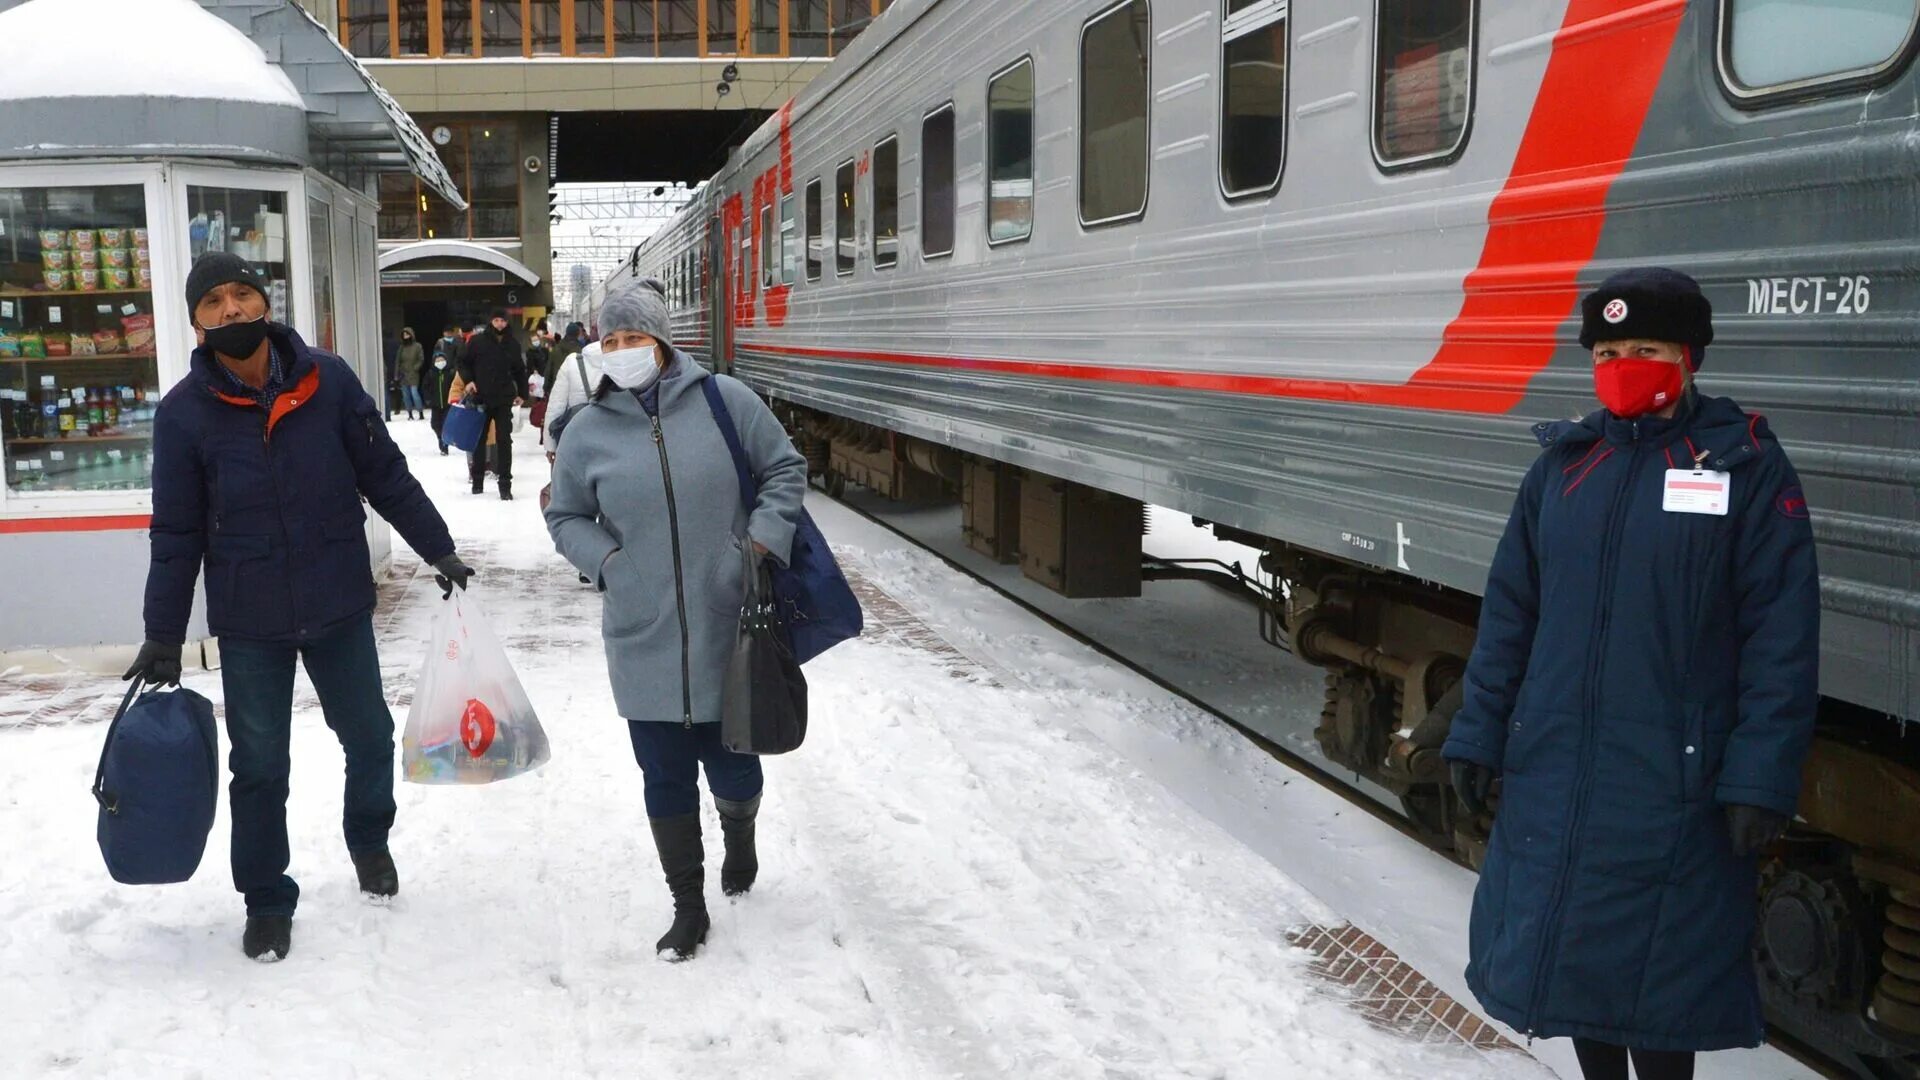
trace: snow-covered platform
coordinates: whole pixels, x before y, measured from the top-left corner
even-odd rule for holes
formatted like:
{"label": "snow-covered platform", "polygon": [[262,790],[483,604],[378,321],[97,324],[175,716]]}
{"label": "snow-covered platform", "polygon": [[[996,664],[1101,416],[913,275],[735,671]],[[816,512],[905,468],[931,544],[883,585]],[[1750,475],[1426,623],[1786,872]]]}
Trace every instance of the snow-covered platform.
{"label": "snow-covered platform", "polygon": [[[466,494],[463,459],[437,455],[424,422],[395,428],[480,577],[475,585],[547,726],[554,758],[539,774],[483,789],[401,787],[394,847],[404,885],[391,909],[362,904],[339,835],[340,754],[303,677],[297,690],[290,830],[303,897],[288,961],[255,966],[240,955],[241,904],[227,881],[224,811],[196,880],[164,889],[112,884],[93,847],[92,770],[118,685],[94,678],[0,675],[0,1011],[0,1076],[680,1076],[864,1078],[1547,1077],[1551,1072],[1458,1005],[1469,875],[1280,764],[1204,713],[857,515],[823,499],[812,507],[869,604],[870,632],[809,664],[813,724],[804,750],[769,762],[759,882],[750,897],[728,902],[708,875],[715,931],[697,962],[667,966],[651,955],[670,906],[647,833],[638,773],[611,701],[598,640],[599,600],[552,552],[533,496],[545,479],[544,458],[520,445],[516,503]],[[377,618],[390,701],[402,721],[438,591],[410,553],[401,552]],[[1772,1052],[1707,1058],[1702,1078],[1811,1075]],[[201,671],[186,684],[219,701],[219,675]],[[1573,1076],[1563,1044],[1533,1047]]]}

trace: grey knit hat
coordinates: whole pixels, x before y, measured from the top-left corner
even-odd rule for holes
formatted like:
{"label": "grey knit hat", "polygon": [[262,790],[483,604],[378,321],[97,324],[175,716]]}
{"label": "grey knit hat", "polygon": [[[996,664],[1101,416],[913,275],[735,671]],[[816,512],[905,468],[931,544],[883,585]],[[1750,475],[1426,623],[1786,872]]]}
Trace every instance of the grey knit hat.
{"label": "grey knit hat", "polygon": [[647,334],[660,344],[672,346],[671,316],[665,300],[665,285],[659,279],[649,277],[640,279],[608,296],[599,312],[598,329],[602,337],[617,331],[636,331]]}

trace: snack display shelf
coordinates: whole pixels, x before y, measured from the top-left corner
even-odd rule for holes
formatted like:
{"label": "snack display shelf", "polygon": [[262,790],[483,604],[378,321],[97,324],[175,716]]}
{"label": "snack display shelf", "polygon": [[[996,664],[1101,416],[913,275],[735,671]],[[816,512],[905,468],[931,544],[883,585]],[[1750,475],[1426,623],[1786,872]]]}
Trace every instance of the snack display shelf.
{"label": "snack display shelf", "polygon": [[8,446],[62,446],[77,447],[90,443],[135,441],[140,442],[151,442],[151,433],[136,434],[71,436],[66,438],[16,438],[8,440]]}
{"label": "snack display shelf", "polygon": [[108,295],[147,294],[152,293],[152,288],[128,288],[122,289],[104,288],[81,290],[28,290],[12,288],[0,288],[0,298],[15,299],[28,299],[46,297],[78,297]]}
{"label": "snack display shelf", "polygon": [[152,360],[157,358],[157,352],[121,353],[102,353],[45,357],[0,356],[0,363],[36,363],[115,360],[126,361]]}

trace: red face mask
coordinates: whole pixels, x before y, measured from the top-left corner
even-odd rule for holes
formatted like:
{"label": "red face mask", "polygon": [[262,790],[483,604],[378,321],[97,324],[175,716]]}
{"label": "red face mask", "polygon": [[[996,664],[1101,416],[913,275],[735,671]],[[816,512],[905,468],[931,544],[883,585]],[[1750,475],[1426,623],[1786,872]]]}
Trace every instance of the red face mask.
{"label": "red face mask", "polygon": [[1684,388],[1682,365],[1662,360],[1635,358],[1619,358],[1595,364],[1594,375],[1598,400],[1614,415],[1629,420],[1664,408],[1678,400]]}

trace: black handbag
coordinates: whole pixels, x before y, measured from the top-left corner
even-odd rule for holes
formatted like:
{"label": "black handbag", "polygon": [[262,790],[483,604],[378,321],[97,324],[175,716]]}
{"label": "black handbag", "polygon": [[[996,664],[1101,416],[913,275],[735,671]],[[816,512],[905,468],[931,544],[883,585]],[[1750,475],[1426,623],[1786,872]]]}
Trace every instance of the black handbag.
{"label": "black handbag", "polygon": [[798,749],[805,738],[807,723],[807,685],[799,665],[793,657],[786,628],[781,624],[768,566],[749,541],[741,540],[746,585],[735,651],[728,666],[722,692],[722,743],[729,751],[757,755],[778,755]]}

